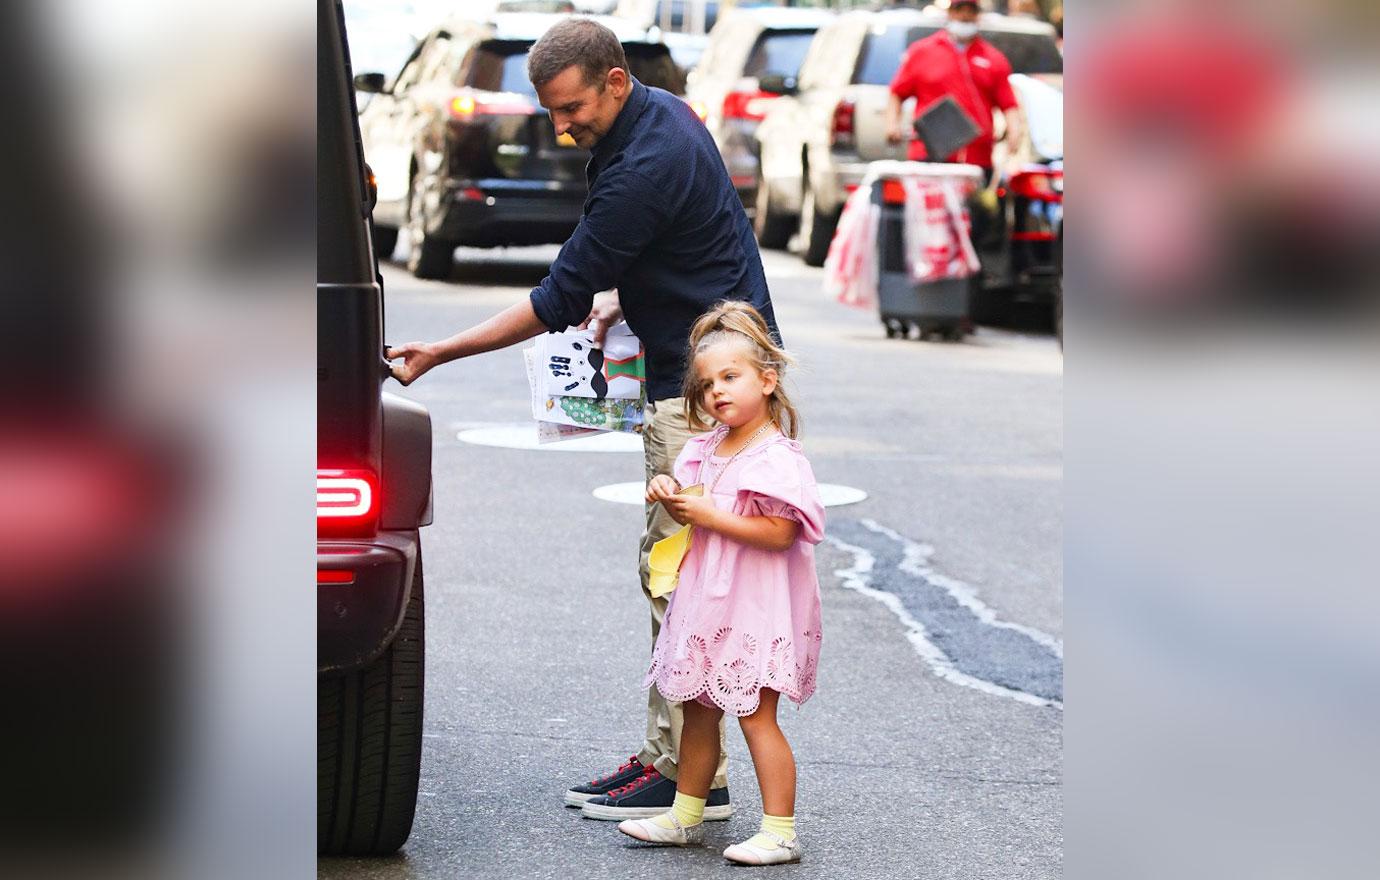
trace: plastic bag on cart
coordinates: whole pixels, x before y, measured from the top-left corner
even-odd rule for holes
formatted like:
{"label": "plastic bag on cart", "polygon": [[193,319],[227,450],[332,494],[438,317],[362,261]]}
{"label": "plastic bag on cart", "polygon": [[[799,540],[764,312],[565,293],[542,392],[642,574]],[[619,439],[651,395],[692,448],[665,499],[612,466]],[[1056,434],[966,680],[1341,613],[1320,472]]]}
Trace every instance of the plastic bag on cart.
{"label": "plastic bag on cart", "polygon": [[927,178],[915,176],[902,176],[901,183],[905,193],[904,218],[904,237],[907,269],[912,282],[919,283],[968,278],[980,271],[980,262],[970,236],[970,219],[965,203],[964,181],[951,178]]}
{"label": "plastic bag on cart", "polygon": [[877,302],[878,267],[876,243],[881,210],[872,201],[872,183],[865,182],[849,195],[842,212],[824,264],[824,290],[843,304],[861,308],[873,308]]}

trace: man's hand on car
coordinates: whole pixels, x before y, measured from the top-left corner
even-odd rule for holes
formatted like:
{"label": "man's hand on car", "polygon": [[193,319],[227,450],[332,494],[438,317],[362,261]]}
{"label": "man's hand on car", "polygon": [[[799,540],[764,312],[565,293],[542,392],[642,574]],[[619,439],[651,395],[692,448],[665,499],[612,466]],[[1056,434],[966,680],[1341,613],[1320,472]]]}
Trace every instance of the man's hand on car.
{"label": "man's hand on car", "polygon": [[596,347],[602,348],[608,329],[623,319],[623,317],[617,289],[595,293],[590,315],[579,325],[578,329],[592,329],[594,336],[594,343]]}
{"label": "man's hand on car", "polygon": [[401,358],[402,364],[390,363],[390,371],[392,376],[405,386],[410,384],[440,362],[430,343],[420,342],[411,342],[400,346],[386,348],[385,357],[390,361]]}
{"label": "man's hand on car", "polygon": [[894,144],[901,143],[904,139],[904,133],[900,123],[891,123],[887,125],[886,134],[887,143]]}

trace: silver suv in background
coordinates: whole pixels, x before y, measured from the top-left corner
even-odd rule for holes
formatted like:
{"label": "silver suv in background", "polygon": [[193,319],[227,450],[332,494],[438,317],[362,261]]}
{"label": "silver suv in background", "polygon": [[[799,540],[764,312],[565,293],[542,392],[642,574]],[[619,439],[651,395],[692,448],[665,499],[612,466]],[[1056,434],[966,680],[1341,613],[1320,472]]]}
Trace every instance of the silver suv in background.
{"label": "silver suv in background", "polygon": [[[796,88],[772,102],[756,132],[762,169],[755,222],[763,246],[783,247],[798,223],[806,263],[822,266],[844,201],[864,176],[867,164],[880,159],[905,159],[905,144],[889,145],[885,135],[885,110],[891,81],[907,46],[945,27],[946,14],[934,7],[849,12],[819,30],[804,60]],[[980,20],[981,34],[1005,53],[1017,74],[1061,74],[1062,60],[1051,24],[1034,20],[985,13]]]}
{"label": "silver suv in background", "polygon": [[754,205],[758,171],[756,129],[772,101],[795,84],[802,61],[817,30],[834,19],[833,13],[821,10],[768,7],[736,8],[720,16],[709,37],[708,46],[687,81],[687,99],[705,121],[726,164],[731,179],[746,207]]}

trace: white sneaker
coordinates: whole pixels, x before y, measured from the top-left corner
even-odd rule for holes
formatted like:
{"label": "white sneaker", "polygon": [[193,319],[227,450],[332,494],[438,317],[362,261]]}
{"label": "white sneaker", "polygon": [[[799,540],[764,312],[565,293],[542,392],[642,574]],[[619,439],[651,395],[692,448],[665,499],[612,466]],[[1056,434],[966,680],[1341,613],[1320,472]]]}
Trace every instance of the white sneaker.
{"label": "white sneaker", "polygon": [[704,830],[702,823],[688,827],[682,826],[672,813],[664,813],[673,824],[673,828],[666,828],[653,819],[628,819],[618,825],[619,831],[641,841],[663,846],[691,846],[703,844]]}
{"label": "white sneaker", "polygon": [[802,851],[798,836],[788,840],[775,833],[761,830],[756,836],[764,836],[771,839],[774,845],[766,848],[751,842],[751,840],[730,846],[724,850],[723,855],[726,859],[737,863],[749,865],[764,865],[779,864],[799,861],[802,855]]}

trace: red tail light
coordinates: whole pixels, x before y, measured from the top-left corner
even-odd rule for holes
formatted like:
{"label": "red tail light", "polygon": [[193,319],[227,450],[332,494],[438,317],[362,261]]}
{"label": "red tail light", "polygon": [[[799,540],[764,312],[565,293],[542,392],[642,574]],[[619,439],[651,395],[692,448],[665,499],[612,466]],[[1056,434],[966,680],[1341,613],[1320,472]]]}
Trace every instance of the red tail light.
{"label": "red tail light", "polygon": [[905,190],[903,185],[899,180],[891,179],[885,179],[882,183],[882,198],[884,203],[892,205],[903,205],[905,202]]}
{"label": "red tail light", "polygon": [[735,91],[727,94],[724,99],[722,113],[725,118],[755,121],[761,121],[764,117],[770,101],[780,96],[774,93],[758,91]]}
{"label": "red tail light", "polygon": [[1012,193],[1030,199],[1059,203],[1063,202],[1063,171],[1041,171],[1019,172],[1011,177],[1009,188]]}
{"label": "red tail light", "polygon": [[342,469],[317,469],[317,516],[318,532],[332,535],[370,533],[375,529],[380,508],[378,483],[374,473],[364,470]]}
{"label": "red tail light", "polygon": [[833,111],[831,125],[831,143],[836,146],[849,145],[853,142],[854,130],[855,106],[854,102],[848,98],[838,102]]}
{"label": "red tail light", "polygon": [[497,97],[490,99],[476,97],[470,94],[460,94],[450,100],[449,109],[452,117],[461,120],[468,120],[478,116],[509,115],[530,115],[535,113],[535,107],[529,102],[517,97],[507,98]]}

